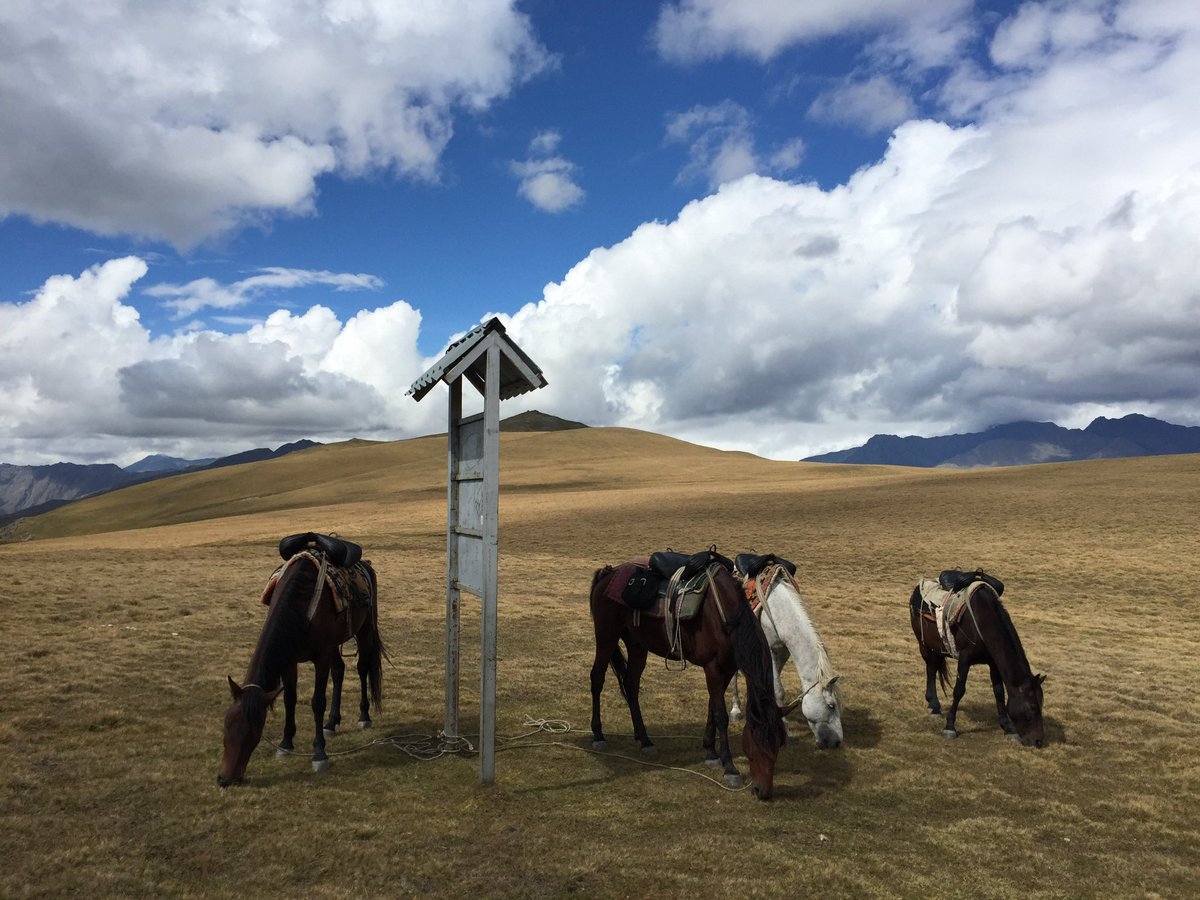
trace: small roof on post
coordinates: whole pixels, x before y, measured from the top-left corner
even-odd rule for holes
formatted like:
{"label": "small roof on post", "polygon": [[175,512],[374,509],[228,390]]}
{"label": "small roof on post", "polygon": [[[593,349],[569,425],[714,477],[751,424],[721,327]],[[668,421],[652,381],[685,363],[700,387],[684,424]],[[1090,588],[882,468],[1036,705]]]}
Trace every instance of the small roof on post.
{"label": "small roof on post", "polygon": [[463,337],[449,346],[442,358],[416,380],[407,391],[418,402],[440,381],[451,383],[464,375],[481,394],[485,393],[487,348],[495,342],[500,348],[500,372],[499,399],[504,400],[545,386],[547,382],[540,369],[507,335],[504,326],[497,317],[474,328]]}

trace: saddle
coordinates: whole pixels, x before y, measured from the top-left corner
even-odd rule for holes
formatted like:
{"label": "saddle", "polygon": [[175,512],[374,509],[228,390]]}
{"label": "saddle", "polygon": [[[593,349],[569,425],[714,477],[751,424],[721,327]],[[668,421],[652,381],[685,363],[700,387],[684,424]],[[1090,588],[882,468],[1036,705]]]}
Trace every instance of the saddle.
{"label": "saddle", "polygon": [[977,569],[972,572],[953,569],[941,571],[937,581],[942,589],[952,593],[961,591],[978,581],[982,581],[994,589],[998,597],[1003,594],[1004,586],[1000,580],[986,573],[981,569]]}
{"label": "saddle", "polygon": [[362,547],[334,536],[311,532],[292,534],[282,539],[279,544],[279,552],[282,559],[287,560],[304,550],[314,550],[325,555],[331,564],[343,568],[351,568],[362,559]]}
{"label": "saddle", "polygon": [[794,563],[774,554],[757,555],[746,553],[736,554],[735,561],[736,572],[741,574],[742,578],[754,578],[758,575],[768,566],[774,564],[781,565],[791,576],[795,575],[797,567]]}
{"label": "saddle", "polygon": [[[672,616],[679,619],[690,619],[697,613],[707,588],[709,566],[721,566],[732,572],[734,566],[729,559],[710,548],[699,553],[689,555],[669,550],[652,553],[650,557],[635,560],[619,568],[610,583],[609,598],[657,619]],[[673,596],[667,596],[673,582],[676,586]]]}

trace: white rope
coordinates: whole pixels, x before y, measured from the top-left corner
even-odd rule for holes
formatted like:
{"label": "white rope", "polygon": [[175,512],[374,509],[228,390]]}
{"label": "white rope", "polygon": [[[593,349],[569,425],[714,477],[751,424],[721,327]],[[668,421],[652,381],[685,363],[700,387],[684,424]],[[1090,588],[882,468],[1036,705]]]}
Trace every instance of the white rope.
{"label": "white rope", "polygon": [[[748,780],[740,787],[734,788],[702,772],[692,769],[651,762],[644,759],[559,741],[528,741],[527,739],[539,734],[564,735],[572,733],[591,734],[587,730],[574,728],[565,720],[531,718],[527,716],[522,726],[531,729],[520,734],[498,739],[497,751],[550,747],[554,747],[620,759],[648,767],[680,772],[699,777],[728,792],[736,793],[751,787]],[[439,732],[436,736],[420,735],[398,735],[381,737],[352,748],[328,752],[327,756],[340,756],[359,752],[374,746],[390,746],[420,761],[430,761],[447,755],[478,753],[475,747],[465,736],[451,737]],[[695,735],[664,735],[657,739],[683,739],[694,740]],[[288,754],[311,759],[312,754],[289,750]],[[278,750],[283,748],[268,738],[263,739]],[[632,733],[622,735],[632,737]]]}

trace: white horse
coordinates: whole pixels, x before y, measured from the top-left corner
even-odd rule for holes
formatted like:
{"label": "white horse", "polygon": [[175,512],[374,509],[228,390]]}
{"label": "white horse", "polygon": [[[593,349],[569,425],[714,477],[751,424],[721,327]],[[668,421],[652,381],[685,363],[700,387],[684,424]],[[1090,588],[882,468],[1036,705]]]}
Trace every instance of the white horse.
{"label": "white horse", "polygon": [[[781,672],[790,657],[802,682],[802,701],[796,708],[801,711],[820,748],[836,748],[841,746],[843,738],[841,711],[842,700],[840,686],[825,648],[809,616],[799,588],[793,576],[794,566],[775,557],[740,554],[737,558],[737,574],[744,584],[753,606],[757,598],[757,611],[772,654],[776,700],[782,708],[786,704]],[[740,718],[742,714],[737,678],[735,674],[731,717]],[[789,721],[789,738],[795,739],[790,726],[794,713]]]}

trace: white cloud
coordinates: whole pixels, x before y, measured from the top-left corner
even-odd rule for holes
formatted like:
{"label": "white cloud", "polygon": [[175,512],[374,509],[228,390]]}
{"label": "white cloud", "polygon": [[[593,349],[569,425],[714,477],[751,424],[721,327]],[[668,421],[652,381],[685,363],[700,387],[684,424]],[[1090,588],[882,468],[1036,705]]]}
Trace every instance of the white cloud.
{"label": "white cloud", "polygon": [[0,191],[0,212],[67,224],[102,234],[126,233],[164,239],[184,248],[239,225],[279,214],[305,214],[312,210],[316,178],[334,170],[352,175],[383,168],[413,178],[434,179],[458,109],[481,110],[549,63],[526,18],[510,0],[454,0],[433,4],[400,4],[378,0],[332,0],[302,5],[266,0],[252,4],[199,4],[177,0],[131,4],[118,0],[62,0],[50,14],[37,3],[0,4]]}
{"label": "white cloud", "polygon": [[[222,334],[199,330],[153,340],[126,299],[148,269],[141,259],[130,257],[99,264],[76,277],[55,275],[29,301],[0,304],[0,460],[16,464],[66,460],[131,462],[144,453],[163,452],[185,457],[208,456],[307,437],[322,441],[359,437],[393,438],[437,431],[445,414],[432,403],[417,405],[403,393],[430,363],[416,350],[421,316],[404,301],[360,313],[343,324],[325,307],[316,306],[297,316],[281,309],[242,333]],[[274,284],[304,282],[304,273],[272,268],[263,277]],[[214,285],[213,294],[237,293],[228,286]]]}
{"label": "white cloud", "polygon": [[519,180],[518,193],[538,208],[546,212],[557,213],[576,205],[584,199],[585,191],[575,181],[576,165],[563,157],[554,155],[562,140],[560,132],[549,130],[538,133],[530,142],[530,157],[524,161],[513,161],[509,167]]}
{"label": "white cloud", "polygon": [[851,32],[869,32],[894,27],[905,20],[918,17],[924,20],[964,7],[962,0],[928,0],[916,4],[906,0],[709,0],[677,0],[662,7],[653,35],[659,53],[666,59],[678,62],[690,62],[734,53],[766,61],[790,45]]}
{"label": "white cloud", "polygon": [[228,285],[223,285],[210,278],[197,279],[185,284],[160,283],[145,290],[148,296],[165,299],[164,305],[174,310],[177,317],[185,317],[205,308],[229,309],[242,306],[271,291],[285,290],[310,285],[323,285],[333,287],[336,291],[377,290],[383,287],[383,282],[377,277],[367,274],[338,273],[279,267],[265,267],[256,274]]}
{"label": "white cloud", "polygon": [[796,137],[775,148],[764,160],[756,150],[752,116],[743,106],[728,100],[715,105],[698,105],[685,112],[669,115],[666,124],[667,143],[679,143],[688,145],[689,160],[678,176],[676,181],[704,180],[712,191],[726,183],[750,174],[783,174],[796,168],[803,156],[804,142]]}
{"label": "white cloud", "polygon": [[886,132],[914,116],[917,108],[906,88],[900,86],[887,76],[877,75],[861,80],[846,81],[824,92],[815,99],[809,108],[808,115],[817,120],[853,126],[867,132]]}
{"label": "white cloud", "polygon": [[[965,66],[946,81],[947,96],[968,97],[978,122],[961,126],[911,120],[896,129],[885,156],[833,190],[750,176],[723,185],[714,195],[690,204],[671,222],[646,224],[612,248],[598,249],[511,319],[510,332],[545,369],[550,386],[526,403],[584,421],[639,425],[706,442],[792,458],[861,441],[875,432],[922,433],[966,429],[1022,418],[1076,422],[1085,410],[1112,416],[1135,411],[1200,425],[1200,256],[1193,251],[1200,224],[1200,132],[1192,87],[1200,78],[1200,28],[1187,15],[1169,16],[1153,5],[1130,4],[1085,23],[1071,5],[1050,5],[1028,36],[1000,28],[994,57],[1010,62],[994,77]],[[685,137],[724,118],[697,109],[671,132]]]}

